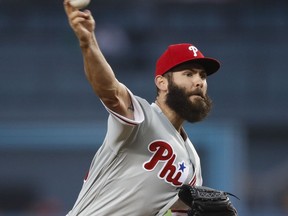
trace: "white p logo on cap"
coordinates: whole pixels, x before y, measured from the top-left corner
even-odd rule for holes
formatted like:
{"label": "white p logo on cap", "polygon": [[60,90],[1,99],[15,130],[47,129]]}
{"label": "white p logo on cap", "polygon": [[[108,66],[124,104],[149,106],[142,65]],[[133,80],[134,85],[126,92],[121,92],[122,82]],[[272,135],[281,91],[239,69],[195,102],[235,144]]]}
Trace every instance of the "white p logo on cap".
{"label": "white p logo on cap", "polygon": [[187,48],[191,51],[193,51],[195,58],[197,55],[198,49],[194,46],[190,46]]}

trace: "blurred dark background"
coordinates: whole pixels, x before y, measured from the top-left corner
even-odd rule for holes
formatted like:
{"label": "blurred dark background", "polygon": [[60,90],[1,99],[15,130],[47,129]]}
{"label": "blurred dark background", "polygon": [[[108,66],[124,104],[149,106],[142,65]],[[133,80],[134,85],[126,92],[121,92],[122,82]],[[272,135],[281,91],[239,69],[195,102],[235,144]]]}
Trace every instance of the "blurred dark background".
{"label": "blurred dark background", "polygon": [[[156,59],[172,43],[190,42],[197,46],[204,55],[219,59],[222,65],[220,72],[208,78],[209,93],[214,102],[214,109],[206,121],[195,125],[187,125],[192,141],[199,150],[203,166],[204,183],[238,192],[242,199],[236,203],[242,215],[283,216],[288,214],[288,101],[287,97],[288,89],[287,53],[288,47],[288,2],[279,0],[274,1],[200,0],[125,0],[121,1],[103,0],[93,0],[88,7],[92,12],[96,21],[96,35],[103,52],[121,82],[125,83],[135,94],[145,98],[150,102],[154,102],[155,92],[153,77]],[[75,36],[69,26],[60,0],[41,1],[31,0],[0,0],[0,215],[65,215],[73,206],[90,163],[105,134],[107,113],[93,92],[84,75],[81,53]]]}

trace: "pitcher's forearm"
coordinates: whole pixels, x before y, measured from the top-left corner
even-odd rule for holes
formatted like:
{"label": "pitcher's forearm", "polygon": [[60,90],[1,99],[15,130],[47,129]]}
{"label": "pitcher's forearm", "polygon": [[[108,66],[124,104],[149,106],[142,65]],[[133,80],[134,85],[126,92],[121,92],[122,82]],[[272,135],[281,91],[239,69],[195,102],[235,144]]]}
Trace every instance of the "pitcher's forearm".
{"label": "pitcher's forearm", "polygon": [[103,55],[100,49],[94,36],[93,40],[88,44],[90,45],[81,46],[83,57],[85,72],[87,78],[93,88],[95,92],[100,98],[105,97],[109,97],[109,94],[114,95],[117,90],[119,84],[115,76],[113,71]]}

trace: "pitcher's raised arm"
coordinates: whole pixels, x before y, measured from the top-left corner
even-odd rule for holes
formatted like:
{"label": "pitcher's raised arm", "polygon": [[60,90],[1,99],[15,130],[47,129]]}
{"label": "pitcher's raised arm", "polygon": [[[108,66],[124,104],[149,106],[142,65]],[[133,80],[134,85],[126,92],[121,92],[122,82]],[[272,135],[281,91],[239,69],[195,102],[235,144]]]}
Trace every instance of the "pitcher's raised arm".
{"label": "pitcher's raised arm", "polygon": [[69,4],[69,0],[64,0],[64,6],[68,19],[70,25],[72,29],[78,38],[83,57],[85,73],[87,78],[95,92],[98,96],[108,108],[121,115],[125,117],[133,119],[133,109],[131,109],[131,99],[126,87],[117,80],[113,71],[109,64],[106,60],[101,51],[96,39],[95,32],[95,21],[90,11],[88,10],[81,11],[73,7]]}

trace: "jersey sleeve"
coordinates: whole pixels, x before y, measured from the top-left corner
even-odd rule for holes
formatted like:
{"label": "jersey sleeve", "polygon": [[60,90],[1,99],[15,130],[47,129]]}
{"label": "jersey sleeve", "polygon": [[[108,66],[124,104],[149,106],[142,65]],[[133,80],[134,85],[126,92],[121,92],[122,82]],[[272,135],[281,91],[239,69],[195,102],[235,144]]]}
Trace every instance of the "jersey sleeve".
{"label": "jersey sleeve", "polygon": [[127,90],[130,95],[134,109],[134,119],[130,119],[123,116],[113,111],[107,107],[106,107],[104,103],[103,104],[106,109],[109,113],[110,114],[108,119],[107,132],[105,139],[105,143],[111,147],[112,147],[114,151],[116,151],[127,142],[128,138],[129,137],[133,135],[133,131],[135,134],[135,127],[142,123],[145,119],[143,110],[139,102],[129,89],[127,89]]}
{"label": "jersey sleeve", "polygon": [[134,126],[139,124],[144,121],[144,114],[142,109],[139,103],[135,97],[129,89],[127,87],[127,90],[131,98],[134,109],[134,118],[133,120],[125,117],[113,111],[107,107],[105,105],[102,101],[102,103],[106,109],[110,114],[112,117],[116,119],[119,123],[120,124]]}

